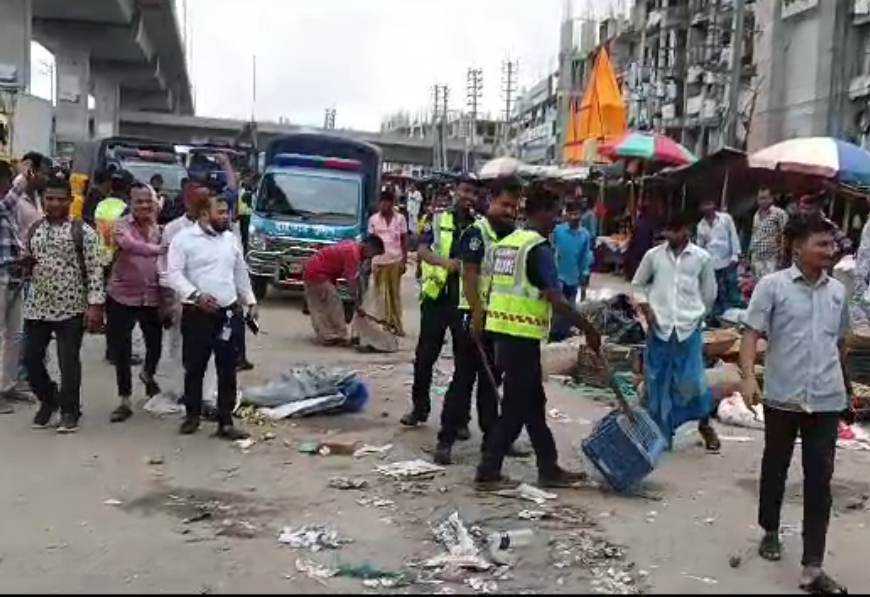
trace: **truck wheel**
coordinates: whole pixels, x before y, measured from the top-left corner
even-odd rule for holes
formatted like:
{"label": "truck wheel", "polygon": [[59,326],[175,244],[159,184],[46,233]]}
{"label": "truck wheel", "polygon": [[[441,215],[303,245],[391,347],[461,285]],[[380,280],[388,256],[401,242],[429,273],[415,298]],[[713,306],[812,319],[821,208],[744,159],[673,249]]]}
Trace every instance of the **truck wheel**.
{"label": "truck wheel", "polygon": [[347,324],[351,323],[355,315],[355,309],[353,303],[345,302],[343,304],[345,320]]}
{"label": "truck wheel", "polygon": [[251,277],[252,288],[255,296],[258,301],[264,299],[267,293],[269,285],[269,279],[264,277]]}

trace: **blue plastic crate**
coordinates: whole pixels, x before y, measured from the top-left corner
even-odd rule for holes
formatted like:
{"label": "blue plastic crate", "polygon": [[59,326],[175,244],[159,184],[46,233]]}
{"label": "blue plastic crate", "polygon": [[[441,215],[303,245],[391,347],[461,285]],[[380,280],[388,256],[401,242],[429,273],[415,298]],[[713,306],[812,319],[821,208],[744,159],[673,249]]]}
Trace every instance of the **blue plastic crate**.
{"label": "blue plastic crate", "polygon": [[633,410],[635,417],[634,423],[623,411],[614,410],[598,422],[591,435],[581,442],[582,450],[586,456],[602,474],[615,491],[622,493],[630,491],[656,467],[666,449],[667,443],[657,425],[643,409]]}

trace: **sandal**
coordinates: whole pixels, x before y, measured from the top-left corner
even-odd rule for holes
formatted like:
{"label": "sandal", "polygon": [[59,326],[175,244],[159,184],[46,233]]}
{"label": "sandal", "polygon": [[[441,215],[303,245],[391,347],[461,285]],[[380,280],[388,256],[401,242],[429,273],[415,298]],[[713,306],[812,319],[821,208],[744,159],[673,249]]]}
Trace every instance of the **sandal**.
{"label": "sandal", "polygon": [[829,576],[822,570],[810,583],[801,583],[799,586],[800,589],[810,594],[821,595],[847,595],[848,591],[846,587],[841,585]]}
{"label": "sandal", "polygon": [[718,454],[721,450],[721,442],[714,428],[710,425],[701,425],[698,429],[705,444],[706,451],[712,454]]}
{"label": "sandal", "polygon": [[758,551],[759,555],[764,559],[773,562],[780,561],[782,557],[782,547],[778,534],[766,534],[763,538],[759,546]]}

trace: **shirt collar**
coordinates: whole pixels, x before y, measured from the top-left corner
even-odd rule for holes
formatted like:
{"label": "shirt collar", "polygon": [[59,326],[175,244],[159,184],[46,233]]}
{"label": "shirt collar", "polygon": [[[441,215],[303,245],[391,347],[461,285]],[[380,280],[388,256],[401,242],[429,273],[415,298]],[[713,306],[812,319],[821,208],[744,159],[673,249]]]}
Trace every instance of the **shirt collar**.
{"label": "shirt collar", "polygon": [[797,265],[793,264],[788,270],[789,278],[794,282],[802,280],[810,286],[819,286],[826,284],[829,279],[827,272],[823,271],[821,276],[815,285],[808,281]]}

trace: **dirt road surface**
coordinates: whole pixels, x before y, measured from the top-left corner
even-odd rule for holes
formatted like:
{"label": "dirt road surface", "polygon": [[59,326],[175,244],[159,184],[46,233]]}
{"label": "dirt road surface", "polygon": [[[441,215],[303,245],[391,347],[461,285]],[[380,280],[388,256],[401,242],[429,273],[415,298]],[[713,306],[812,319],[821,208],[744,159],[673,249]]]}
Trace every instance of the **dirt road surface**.
{"label": "dirt road surface", "polygon": [[[625,589],[636,592],[735,593],[794,591],[800,571],[801,477],[797,450],[784,511],[786,553],[781,564],[769,564],[755,557],[757,481],[763,441],[760,432],[720,427],[725,440],[722,456],[709,455],[691,442],[667,457],[645,486],[643,497],[620,497],[594,489],[558,491],[558,499],[548,505],[562,515],[558,520],[521,521],[519,511],[539,509],[534,503],[473,492],[471,481],[479,452],[479,432],[456,450],[457,464],[428,482],[399,483],[372,472],[380,464],[416,458],[430,459],[437,416],[426,427],[405,431],[397,421],[408,406],[413,352],[419,320],[412,281],[406,278],[406,327],[409,333],[397,355],[371,355],[314,346],[309,324],[296,300],[273,292],[262,307],[262,335],[250,341],[250,357],[257,369],[240,377],[242,386],[267,381],[292,364],[317,363],[357,369],[371,388],[372,398],[364,413],[288,421],[274,425],[247,425],[257,441],[248,451],[212,438],[210,423],[192,438],[177,435],[178,419],[157,419],[139,409],[127,424],[111,425],[107,419],[115,404],[114,371],[102,361],[102,338],[88,337],[84,351],[84,416],[79,434],[67,437],[29,429],[35,406],[19,405],[15,414],[0,418],[0,513],[0,592],[185,592],[189,593],[296,592],[468,593],[485,591],[567,593]],[[870,589],[868,510],[870,452],[838,452],[834,507],[828,550],[828,569],[855,591]],[[443,553],[429,527],[456,509],[469,527],[486,531],[534,528],[532,544],[512,551],[520,559],[511,569],[498,572],[441,574],[407,566]],[[559,383],[548,383],[549,406],[563,415],[551,421],[565,466],[580,468],[576,446],[608,408]],[[369,563],[382,570],[413,572],[423,581],[399,588],[371,587],[358,578],[313,579],[296,568],[297,559],[331,567]],[[325,523],[353,542],[338,549],[313,553],[277,543],[281,528]],[[385,458],[300,454],[298,444],[310,440],[394,445]],[[433,416],[437,414],[453,361],[442,358],[433,391]],[[534,460],[513,460],[506,466],[510,476],[534,483]],[[344,491],[327,487],[334,475],[367,480],[365,489]],[[731,557],[739,557],[739,568],[729,567]]]}

